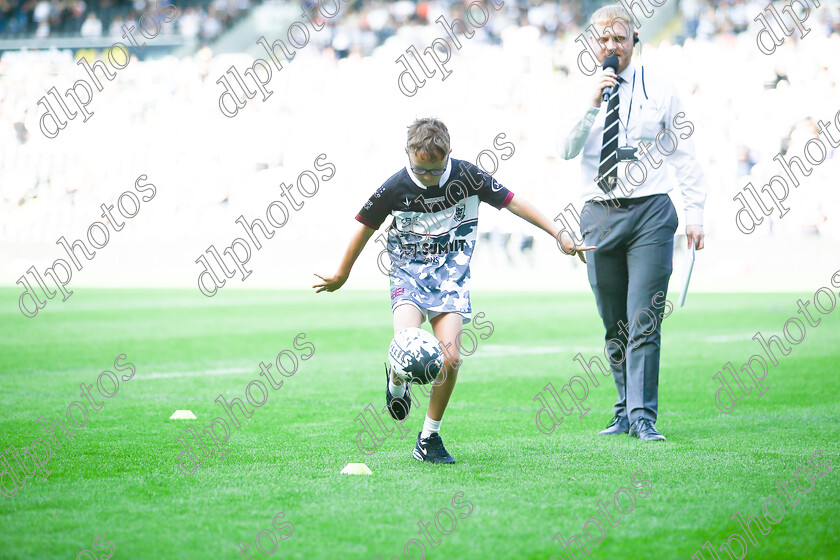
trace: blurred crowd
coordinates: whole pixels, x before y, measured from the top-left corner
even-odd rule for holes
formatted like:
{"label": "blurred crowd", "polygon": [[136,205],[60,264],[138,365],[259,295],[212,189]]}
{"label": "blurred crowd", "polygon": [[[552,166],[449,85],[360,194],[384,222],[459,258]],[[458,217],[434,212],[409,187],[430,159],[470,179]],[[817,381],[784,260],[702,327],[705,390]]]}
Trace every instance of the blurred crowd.
{"label": "blurred crowd", "polygon": [[186,38],[207,42],[213,40],[249,11],[251,4],[250,0],[92,0],[88,3],[84,0],[0,0],[0,38],[22,38],[75,37],[94,38],[103,37],[120,38],[124,33],[121,29],[123,25],[138,27],[138,20],[144,12],[155,12],[157,7],[173,4],[179,8],[179,19],[172,25],[163,25],[162,34],[177,34]]}
{"label": "blurred crowd", "polygon": [[[713,2],[709,0],[680,0],[680,9],[686,32],[689,37],[708,39],[721,34],[741,34],[753,27],[755,17],[770,4],[767,0],[723,0]],[[816,27],[818,31],[827,35],[831,33],[840,33],[840,8],[834,3],[821,3],[819,8],[814,8],[813,2],[806,2],[811,11],[804,27]],[[774,2],[779,13],[787,3]],[[798,14],[803,14],[802,5],[796,5]],[[787,25],[793,26],[793,22],[788,21]]]}
{"label": "blurred crowd", "polygon": [[[456,19],[465,20],[464,7],[476,2],[490,16],[488,22],[481,30],[482,40],[497,44],[501,42],[501,31],[511,26],[535,28],[546,39],[559,38],[573,31],[579,31],[585,13],[580,2],[558,1],[517,2],[508,0],[501,10],[495,9],[490,1],[443,0],[414,2],[410,0],[398,0],[394,2],[375,1],[350,3],[329,31],[324,44],[330,46],[339,58],[346,57],[350,52],[367,56],[372,54],[373,50],[398,33],[411,34],[413,30],[435,26],[439,32],[444,29],[434,22],[442,15],[450,22]],[[483,18],[478,7],[473,7],[474,18]],[[318,2],[308,2],[309,8],[315,12]]]}
{"label": "blurred crowd", "polygon": [[[402,164],[405,127],[414,117],[432,114],[445,120],[453,136],[453,156],[472,161],[502,131],[517,148],[514,157],[500,162],[497,176],[504,185],[534,201],[551,219],[576,198],[579,161],[563,162],[555,152],[556,140],[578,114],[591,81],[576,68],[579,46],[573,40],[586,24],[580,7],[569,1],[519,4],[509,1],[453,56],[447,81],[434,76],[417,96],[408,99],[397,90],[398,58],[412,43],[422,50],[443,33],[434,21],[440,13],[464,19],[463,3],[398,1],[345,4],[344,12],[330,21],[282,72],[276,72],[267,86],[274,94],[266,101],[252,98],[234,119],[225,119],[218,110],[219,78],[232,65],[242,69],[254,63],[249,54],[220,55],[205,46],[192,56],[132,62],[90,105],[95,114],[86,124],[77,118],[53,141],[39,131],[38,99],[54,86],[63,91],[80,76],[70,52],[5,54],[0,64],[0,243],[54,243],[58,235],[81,237],[103,202],[112,201],[142,172],[163,185],[155,211],[167,225],[149,233],[162,239],[193,239],[200,253],[223,228],[228,239],[240,212],[253,219],[275,195],[276,185],[308,168],[316,155],[326,153],[339,170],[329,194],[308,204],[318,208],[317,215],[294,215],[301,238],[318,238],[325,224],[348,223],[369,194]],[[834,59],[840,50],[840,5],[827,1],[811,15],[812,32],[804,39],[790,38],[771,56],[762,55],[755,45],[756,25],[737,15],[725,20],[705,2],[684,2],[678,14],[682,22],[679,40],[643,43],[641,62],[673,78],[695,129],[693,137],[709,188],[705,225],[710,238],[744,239],[735,226],[733,197],[750,180],[758,189],[781,170],[773,159],[779,152],[801,156],[803,143],[817,134],[817,120],[832,122],[840,111],[840,67]],[[790,213],[753,235],[818,236],[840,239],[840,191],[832,186],[840,169],[840,155],[826,143],[828,157],[788,198]],[[535,250],[551,239],[529,240],[530,226],[496,212],[482,213],[483,231],[518,251]],[[758,3],[726,2],[728,12],[752,14]],[[125,236],[139,235],[142,215]]]}
{"label": "blurred crowd", "polygon": [[[156,0],[53,0],[0,0],[0,35],[7,37],[48,37],[52,36],[119,37],[123,23],[133,23],[145,11],[154,10]],[[436,0],[432,1],[402,0],[338,0],[341,10],[328,33],[328,43],[340,58],[352,51],[368,56],[375,48],[404,27],[433,25],[439,14],[447,14],[450,20],[463,16],[463,8],[475,0]],[[501,30],[512,25],[534,27],[544,40],[560,40],[571,33],[578,34],[587,14],[601,3],[596,1],[540,0],[505,0],[505,10],[494,14],[485,31],[487,40],[499,43]],[[684,37],[706,40],[722,34],[741,34],[754,26],[753,19],[767,4],[767,0],[679,0]],[[251,0],[185,0],[176,2],[182,14],[175,27],[164,31],[209,43],[252,8]],[[807,26],[816,25],[824,33],[840,32],[840,6],[823,3]],[[302,0],[301,4],[312,14],[317,14],[320,5],[324,5],[327,12],[334,12],[333,0]],[[481,0],[486,9],[491,9],[489,1]],[[162,0],[161,6],[176,0]]]}
{"label": "blurred crowd", "polygon": [[[330,31],[333,50],[341,57],[352,51],[369,56],[376,47],[405,27],[432,26],[439,15],[444,14],[449,21],[459,18],[464,19],[464,8],[475,0],[454,0],[422,1],[402,0],[386,1],[351,1]],[[572,34],[577,35],[586,24],[586,16],[603,3],[560,0],[506,1],[504,10],[497,12],[491,8],[491,1],[480,2],[493,15],[483,31],[484,39],[498,44],[502,30],[512,26],[533,28],[539,32],[542,42],[560,41]],[[680,0],[679,5],[683,26],[678,40],[685,38],[697,38],[708,40],[723,34],[740,34],[754,28],[753,18],[768,4],[767,0]],[[835,3],[822,3],[808,23],[808,27],[816,26],[817,30],[827,35],[840,32],[840,7]],[[313,13],[319,2],[305,2]],[[642,14],[637,7],[636,14]]]}

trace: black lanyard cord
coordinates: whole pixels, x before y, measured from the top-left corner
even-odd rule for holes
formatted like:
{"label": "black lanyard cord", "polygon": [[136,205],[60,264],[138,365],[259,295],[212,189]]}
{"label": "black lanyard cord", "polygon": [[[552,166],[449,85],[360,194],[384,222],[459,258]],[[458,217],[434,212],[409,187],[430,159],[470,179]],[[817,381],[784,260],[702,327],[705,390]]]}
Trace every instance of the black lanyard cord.
{"label": "black lanyard cord", "polygon": [[631,95],[626,124],[621,122],[620,115],[618,117],[620,123],[624,126],[625,134],[625,145],[629,145],[628,129],[629,129],[630,118],[632,110],[632,103],[634,95],[635,87],[635,83],[636,71],[634,70],[633,80],[633,84],[631,90]]}

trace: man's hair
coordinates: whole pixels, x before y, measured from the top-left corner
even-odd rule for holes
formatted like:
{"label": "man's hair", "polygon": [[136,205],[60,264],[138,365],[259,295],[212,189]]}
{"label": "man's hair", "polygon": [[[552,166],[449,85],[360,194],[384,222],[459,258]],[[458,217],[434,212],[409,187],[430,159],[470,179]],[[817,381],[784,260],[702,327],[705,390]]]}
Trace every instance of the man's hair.
{"label": "man's hair", "polygon": [[407,147],[410,153],[422,153],[430,157],[441,159],[445,157],[449,153],[450,147],[450,139],[448,130],[445,124],[441,121],[435,118],[418,118],[408,127],[407,142]]}
{"label": "man's hair", "polygon": [[[590,24],[605,24],[613,28],[618,23],[618,29],[626,30],[630,36],[634,31],[634,23],[633,16],[620,4],[612,4],[600,8],[593,13],[590,19]],[[627,26],[626,29],[621,26]]]}

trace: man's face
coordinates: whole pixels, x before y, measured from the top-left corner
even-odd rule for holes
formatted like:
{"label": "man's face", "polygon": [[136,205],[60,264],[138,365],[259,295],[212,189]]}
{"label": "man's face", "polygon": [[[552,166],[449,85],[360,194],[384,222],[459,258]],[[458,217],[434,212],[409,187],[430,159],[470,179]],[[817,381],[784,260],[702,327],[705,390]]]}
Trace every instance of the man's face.
{"label": "man's face", "polygon": [[449,153],[440,158],[436,156],[428,154],[422,151],[411,153],[406,148],[414,175],[423,185],[428,187],[440,185],[441,175],[433,175],[427,172],[421,174],[417,171],[424,170],[436,170],[446,168]]}
{"label": "man's face", "polygon": [[589,39],[593,44],[599,62],[602,63],[607,55],[614,54],[619,58],[618,74],[627,68],[631,61],[633,52],[633,27],[621,19],[616,19],[611,22],[596,22],[592,24],[598,35]]}

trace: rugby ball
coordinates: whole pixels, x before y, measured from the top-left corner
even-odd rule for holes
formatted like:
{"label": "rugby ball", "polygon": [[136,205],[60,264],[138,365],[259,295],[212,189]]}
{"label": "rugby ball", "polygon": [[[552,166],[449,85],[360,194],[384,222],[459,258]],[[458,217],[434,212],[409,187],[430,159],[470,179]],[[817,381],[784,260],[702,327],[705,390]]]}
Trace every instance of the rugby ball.
{"label": "rugby ball", "polygon": [[420,328],[413,327],[400,330],[392,340],[389,349],[389,359],[390,365],[396,376],[407,382],[413,382],[421,384],[428,384],[435,379],[443,367],[444,357],[437,339],[430,333]]}

